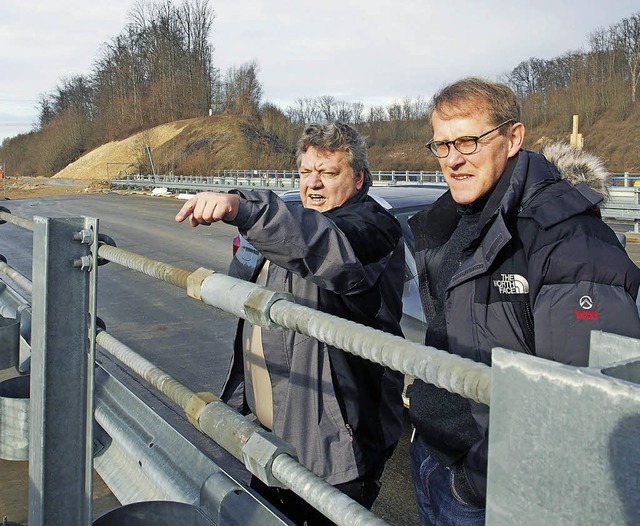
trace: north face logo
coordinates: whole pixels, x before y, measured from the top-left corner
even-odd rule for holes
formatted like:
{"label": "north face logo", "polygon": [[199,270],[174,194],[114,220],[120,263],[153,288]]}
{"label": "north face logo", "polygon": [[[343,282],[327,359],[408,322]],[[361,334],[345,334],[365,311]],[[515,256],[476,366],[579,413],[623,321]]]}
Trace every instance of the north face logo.
{"label": "north face logo", "polygon": [[523,276],[516,274],[501,274],[501,280],[493,280],[493,285],[498,288],[500,294],[525,294],[529,292],[529,285],[527,280]]}

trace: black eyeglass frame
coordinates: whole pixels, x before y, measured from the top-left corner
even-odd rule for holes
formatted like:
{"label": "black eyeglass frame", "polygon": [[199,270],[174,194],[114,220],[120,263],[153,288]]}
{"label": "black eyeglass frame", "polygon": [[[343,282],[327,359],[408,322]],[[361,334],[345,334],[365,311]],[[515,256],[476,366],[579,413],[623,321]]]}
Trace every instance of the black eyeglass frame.
{"label": "black eyeglass frame", "polygon": [[[478,147],[478,141],[488,135],[509,123],[514,122],[514,119],[509,119],[490,130],[478,136],[462,136],[450,141],[436,141],[433,139],[428,142],[425,146],[432,152],[435,157],[440,158],[445,158],[449,155],[451,144],[461,155],[469,155],[475,153]],[[461,140],[473,140],[474,146],[471,151],[461,151],[459,147],[455,144]],[[445,155],[438,155],[437,149],[443,145],[447,146],[447,151]]]}

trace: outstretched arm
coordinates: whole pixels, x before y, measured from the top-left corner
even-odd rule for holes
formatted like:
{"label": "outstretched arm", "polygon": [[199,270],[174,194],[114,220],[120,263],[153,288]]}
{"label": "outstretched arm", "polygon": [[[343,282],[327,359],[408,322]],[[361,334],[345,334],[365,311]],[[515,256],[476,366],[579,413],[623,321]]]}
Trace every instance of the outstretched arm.
{"label": "outstretched arm", "polygon": [[188,200],[174,218],[177,222],[181,222],[188,218],[192,226],[195,227],[201,224],[207,225],[222,220],[227,221],[231,221],[236,218],[239,207],[240,199],[237,194],[231,194],[215,192],[201,192]]}

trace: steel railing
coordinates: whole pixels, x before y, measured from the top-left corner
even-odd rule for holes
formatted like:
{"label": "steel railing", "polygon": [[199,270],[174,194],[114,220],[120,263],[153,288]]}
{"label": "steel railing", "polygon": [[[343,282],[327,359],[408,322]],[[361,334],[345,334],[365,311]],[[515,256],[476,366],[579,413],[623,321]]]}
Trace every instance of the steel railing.
{"label": "steel railing", "polygon": [[[299,180],[297,172],[285,171],[230,170],[221,172],[214,176],[140,175],[132,175],[122,179],[110,180],[110,188],[116,190],[123,190],[156,192],[160,191],[172,194],[191,194],[206,190],[220,191],[234,188],[269,189],[278,192],[299,188]],[[634,222],[634,233],[640,233],[640,186],[634,187],[634,181],[640,181],[640,177],[628,173],[612,177],[614,185],[610,189],[610,197],[601,208],[603,216],[609,219],[617,219]],[[374,185],[379,186],[445,184],[441,173],[437,172],[398,171],[386,172],[372,172]]]}
{"label": "steel railing", "polygon": [[[228,170],[209,176],[179,175],[129,175],[122,179],[110,179],[110,189],[151,191],[162,188],[171,193],[188,193],[237,187],[250,188],[271,189],[275,191],[282,191],[299,187],[299,177],[297,172],[288,171]],[[388,185],[444,183],[442,173],[422,171],[397,171],[385,172],[372,172],[372,176],[374,185]]]}
{"label": "steel railing", "polygon": [[[112,262],[182,288],[193,298],[264,327],[281,327],[295,330],[367,359],[403,372],[483,403],[490,402],[490,370],[487,366],[405,340],[401,338],[296,304],[286,294],[274,292],[254,284],[205,269],[192,272],[105,244],[100,242],[96,254],[72,259],[73,267],[92,272],[95,259]],[[210,393],[193,393],[150,362],[144,359],[100,329],[95,337],[97,343],[158,389],[181,407],[192,424],[244,463],[248,470],[269,485],[284,485],[338,524],[386,524],[383,520],[353,501],[297,462],[292,447],[245,419]],[[1,210],[0,219],[33,231],[35,222],[14,216],[9,211]],[[24,288],[30,288],[24,277],[5,264],[0,269],[11,277],[19,279]],[[73,241],[84,243],[91,241],[91,232],[82,230],[73,235]]]}

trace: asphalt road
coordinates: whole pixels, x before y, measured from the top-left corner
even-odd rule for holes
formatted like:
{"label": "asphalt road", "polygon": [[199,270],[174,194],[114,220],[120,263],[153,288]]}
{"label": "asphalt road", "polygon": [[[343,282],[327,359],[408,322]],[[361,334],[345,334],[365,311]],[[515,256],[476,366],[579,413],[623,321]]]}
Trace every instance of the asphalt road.
{"label": "asphalt road", "polygon": [[[227,372],[236,322],[235,318],[187,297],[183,290],[110,263],[100,267],[98,283],[98,314],[106,324],[109,333],[157,365],[194,391],[208,391],[219,393]],[[135,195],[101,194],[88,194],[79,196],[16,200],[2,203],[15,215],[30,219],[34,216],[51,217],[98,217],[99,231],[110,236],[120,248],[189,270],[203,267],[226,273],[231,257],[231,241],[236,229],[224,224],[194,228],[186,224],[177,224],[173,218],[183,202],[175,199]],[[392,525],[407,526],[418,522],[408,468],[409,425],[406,425],[403,437],[383,476],[383,488],[373,510]],[[188,425],[180,412],[173,410],[170,402],[156,398],[139,385],[141,391],[160,412],[194,442],[213,457],[224,463],[223,467],[239,480],[246,480],[247,474],[239,463],[223,455],[201,435]],[[32,233],[10,224],[0,225],[0,254],[6,257],[9,264],[27,277],[31,277]],[[636,236],[629,236],[627,250],[636,263],[640,263],[640,243],[634,242]],[[114,363],[107,363],[111,370],[125,379],[128,375]],[[625,232],[629,229],[626,224],[617,224],[614,229]],[[105,362],[110,362],[109,357],[101,356]],[[132,376],[128,382],[136,383]]]}

